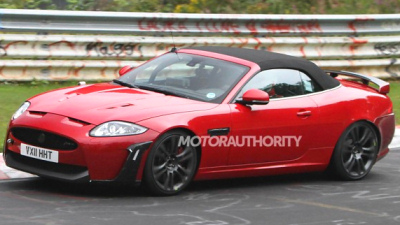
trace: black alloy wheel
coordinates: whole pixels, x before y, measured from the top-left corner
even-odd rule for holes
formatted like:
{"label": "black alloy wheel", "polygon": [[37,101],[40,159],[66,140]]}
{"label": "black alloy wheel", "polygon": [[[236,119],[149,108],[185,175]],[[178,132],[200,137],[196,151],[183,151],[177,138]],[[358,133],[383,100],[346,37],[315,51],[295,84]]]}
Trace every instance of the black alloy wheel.
{"label": "black alloy wheel", "polygon": [[353,124],[349,127],[346,130],[341,136],[335,148],[331,162],[331,170],[340,178],[347,180],[358,180],[364,178],[370,171],[376,161],[377,156],[379,149],[379,144],[376,132],[372,125],[364,121],[360,121]]}
{"label": "black alloy wheel", "polygon": [[196,172],[198,162],[198,158],[196,148],[189,143],[185,143],[184,140],[189,140],[190,136],[186,133],[181,131],[170,131],[161,136],[155,143],[150,152],[146,162],[144,174],[144,183],[151,193],[158,195],[173,195],[180,192],[189,184]]}

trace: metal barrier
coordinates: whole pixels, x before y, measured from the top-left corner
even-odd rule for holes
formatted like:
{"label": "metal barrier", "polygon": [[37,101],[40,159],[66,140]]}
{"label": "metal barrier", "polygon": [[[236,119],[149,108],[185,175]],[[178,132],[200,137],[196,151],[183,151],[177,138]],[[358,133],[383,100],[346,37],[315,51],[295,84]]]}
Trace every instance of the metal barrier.
{"label": "metal barrier", "polygon": [[138,66],[143,62],[127,61],[101,60],[97,61],[89,60],[81,60],[77,61],[71,60],[0,60],[0,80],[15,81],[29,81],[34,79],[43,80],[50,80],[54,81],[61,80],[110,80],[116,77],[120,68],[126,65]]}
{"label": "metal barrier", "polygon": [[[400,54],[400,15],[339,15],[335,16],[309,15],[237,15],[193,14],[139,13],[49,11],[48,11],[34,10],[0,10],[0,26],[5,32],[36,31],[56,32],[60,31],[93,33],[93,35],[29,34],[0,34],[0,80],[29,80],[36,79],[59,80],[73,79],[80,80],[107,80],[117,77],[118,69],[125,65],[138,66],[142,61],[166,52],[174,45],[180,47],[202,45],[211,45],[252,48],[277,52],[310,59],[325,69],[347,70],[382,77],[396,77],[400,75],[400,63],[398,59]],[[207,37],[202,36],[192,37],[171,35],[169,31],[183,35],[206,34],[225,34],[231,36]],[[145,33],[165,36],[147,36],[97,35],[102,32],[124,34],[140,34]],[[363,34],[376,34],[378,33],[386,36],[353,36]],[[273,37],[260,37],[272,34],[276,35]],[[349,36],[336,36],[340,34]]]}
{"label": "metal barrier", "polygon": [[[9,80],[28,81],[33,79],[50,80],[109,80],[118,77],[118,70],[125,65],[137,66],[144,62],[140,61],[125,61],[103,60],[96,61],[90,60],[81,60],[77,61],[69,60],[0,60],[0,80]],[[374,75],[379,74],[379,77],[397,77],[400,72],[400,61],[395,59],[367,59],[363,60],[313,60],[314,63],[325,69],[342,70],[351,71],[363,74]]]}
{"label": "metal barrier", "polygon": [[400,36],[391,36],[349,37],[271,37],[267,38],[247,37],[151,37],[107,36],[59,35],[25,35],[5,34],[0,36],[0,56],[11,58],[51,58],[88,59],[92,58],[117,59],[136,59],[151,58],[161,54],[169,50],[174,44],[178,47],[208,45],[213,45],[235,47],[244,47],[277,52],[312,59],[374,58],[391,57],[396,57],[400,56]]}
{"label": "metal barrier", "polygon": [[334,35],[343,34],[349,35],[364,34],[390,34],[400,32],[400,14],[370,15],[271,15],[249,14],[198,14],[148,13],[106,12],[89,12],[46,10],[24,10],[4,9],[0,11],[1,29],[8,31],[19,31],[74,32],[104,33],[151,34],[158,35],[162,32],[171,32],[188,35],[199,34],[257,35],[300,34]]}

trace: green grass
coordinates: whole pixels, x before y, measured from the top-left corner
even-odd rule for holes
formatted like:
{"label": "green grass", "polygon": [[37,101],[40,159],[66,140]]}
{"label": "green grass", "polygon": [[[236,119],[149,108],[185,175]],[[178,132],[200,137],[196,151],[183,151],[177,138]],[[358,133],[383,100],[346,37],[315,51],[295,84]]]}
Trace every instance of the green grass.
{"label": "green grass", "polygon": [[[76,82],[58,83],[41,83],[31,82],[33,83],[15,84],[0,84],[0,153],[3,149],[4,139],[6,135],[6,130],[9,122],[12,115],[16,110],[26,99],[35,95],[46,91],[55,89],[63,87],[72,86],[76,85]],[[393,102],[394,107],[394,111],[396,115],[396,124],[400,124],[400,81],[391,81],[391,90],[389,94]]]}
{"label": "green grass", "polygon": [[393,109],[395,113],[396,119],[396,124],[399,125],[400,123],[400,81],[391,81],[390,84],[390,90],[389,97],[390,97],[393,103]]}

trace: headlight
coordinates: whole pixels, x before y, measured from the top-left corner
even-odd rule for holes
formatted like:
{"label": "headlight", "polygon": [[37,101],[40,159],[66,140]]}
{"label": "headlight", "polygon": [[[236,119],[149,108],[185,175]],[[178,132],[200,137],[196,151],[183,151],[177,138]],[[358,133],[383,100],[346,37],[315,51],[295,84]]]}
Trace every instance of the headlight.
{"label": "headlight", "polygon": [[28,102],[24,102],[20,107],[14,114],[12,117],[12,120],[14,120],[18,118],[20,116],[27,110],[30,105],[30,103]]}
{"label": "headlight", "polygon": [[134,135],[140,134],[146,132],[147,128],[134,124],[126,122],[116,121],[111,121],[99,125],[90,131],[90,136],[99,137],[119,136]]}

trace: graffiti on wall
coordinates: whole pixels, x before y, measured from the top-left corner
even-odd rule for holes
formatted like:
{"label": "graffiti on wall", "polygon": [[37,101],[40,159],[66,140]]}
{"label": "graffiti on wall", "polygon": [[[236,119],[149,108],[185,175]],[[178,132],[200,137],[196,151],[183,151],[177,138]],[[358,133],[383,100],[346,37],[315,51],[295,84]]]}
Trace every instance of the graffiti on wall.
{"label": "graffiti on wall", "polygon": [[136,48],[140,53],[140,48],[139,44],[125,43],[115,43],[107,44],[100,42],[91,42],[93,43],[88,43],[86,46],[86,51],[89,55],[93,50],[99,56],[129,56],[133,55],[133,54]]}
{"label": "graffiti on wall", "polygon": [[378,54],[379,55],[383,55],[387,56],[399,54],[400,48],[400,42],[396,42],[398,43],[378,43],[374,45],[375,52],[376,50]]}

